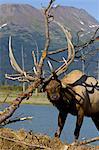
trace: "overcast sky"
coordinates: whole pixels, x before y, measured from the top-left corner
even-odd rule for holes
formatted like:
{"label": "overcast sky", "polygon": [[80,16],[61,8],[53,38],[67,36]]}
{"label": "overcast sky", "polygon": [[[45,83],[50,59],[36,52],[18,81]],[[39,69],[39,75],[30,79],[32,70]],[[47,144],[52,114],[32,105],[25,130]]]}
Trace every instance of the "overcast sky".
{"label": "overcast sky", "polygon": [[[84,9],[97,19],[99,22],[99,0],[56,0],[56,4],[58,4],[68,6],[73,6],[78,8],[82,8]],[[38,8],[41,7],[41,3],[43,6],[46,6],[49,1],[50,0],[0,0],[0,4],[5,3],[22,3],[29,4],[33,6]]]}

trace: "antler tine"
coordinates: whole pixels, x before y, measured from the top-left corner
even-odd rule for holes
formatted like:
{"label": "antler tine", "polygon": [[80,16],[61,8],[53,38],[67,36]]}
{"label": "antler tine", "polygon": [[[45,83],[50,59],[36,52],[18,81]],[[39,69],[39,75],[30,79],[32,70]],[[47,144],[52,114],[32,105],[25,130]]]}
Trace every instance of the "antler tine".
{"label": "antler tine", "polygon": [[48,60],[47,62],[52,73],[54,71],[53,67],[50,61]]}
{"label": "antler tine", "polygon": [[16,61],[14,56],[13,53],[12,45],[11,40],[11,35],[9,38],[9,54],[11,65],[15,71],[19,72],[20,74],[24,74],[24,72],[20,67]]}
{"label": "antler tine", "polygon": [[59,26],[60,26],[64,33],[66,37],[68,45],[68,56],[67,60],[65,60],[64,64],[61,66],[55,71],[57,75],[59,75],[66,71],[68,67],[72,62],[74,60],[75,54],[74,47],[71,41],[72,37],[69,31],[65,29],[65,27],[58,22],[57,21],[53,21]]}
{"label": "antler tine", "polygon": [[68,65],[67,62],[67,61],[63,56],[63,61],[64,61],[66,65]]}
{"label": "antler tine", "polygon": [[36,57],[34,51],[32,51],[32,55],[35,67],[36,65],[37,67],[37,62]]}

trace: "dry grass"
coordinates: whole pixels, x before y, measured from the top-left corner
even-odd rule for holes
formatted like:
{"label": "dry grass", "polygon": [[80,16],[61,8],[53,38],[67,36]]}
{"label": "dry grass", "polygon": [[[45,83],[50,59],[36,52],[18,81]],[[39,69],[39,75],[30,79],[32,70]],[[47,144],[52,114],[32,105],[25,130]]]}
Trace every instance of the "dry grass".
{"label": "dry grass", "polygon": [[52,139],[46,135],[36,134],[30,132],[30,133],[25,132],[22,128],[20,131],[16,131],[16,132],[10,129],[2,128],[4,129],[0,129],[0,149],[5,150],[25,150],[44,149],[48,150],[52,149],[55,150],[53,149],[59,148],[59,149],[63,146],[62,142],[58,139]]}
{"label": "dry grass", "polygon": [[[22,129],[18,131],[14,131],[10,129],[6,128],[1,128],[0,131],[0,150],[42,150],[40,149],[48,150],[99,150],[99,146],[88,146],[90,145],[86,146],[87,145],[79,146],[72,146],[65,143],[65,144],[60,141],[59,139],[55,138],[50,138],[49,136],[40,134],[35,134],[31,132],[26,132]],[[67,148],[68,146],[68,149]]]}

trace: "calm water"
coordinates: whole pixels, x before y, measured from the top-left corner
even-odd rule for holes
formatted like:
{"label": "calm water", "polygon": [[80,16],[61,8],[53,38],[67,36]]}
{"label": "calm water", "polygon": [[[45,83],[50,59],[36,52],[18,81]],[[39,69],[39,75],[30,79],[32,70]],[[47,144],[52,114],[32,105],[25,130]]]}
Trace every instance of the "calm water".
{"label": "calm water", "polygon": [[[23,128],[28,131],[30,130],[34,130],[32,131],[35,132],[46,134],[51,136],[52,138],[57,127],[57,120],[58,112],[56,108],[52,106],[45,106],[39,105],[41,106],[35,105],[21,105],[19,109],[18,109],[14,115],[14,117],[16,116],[20,116],[21,114],[22,118],[24,116],[33,116],[33,117],[32,121],[29,121],[19,122],[12,124],[6,126],[8,127],[17,130],[21,128]],[[97,136],[99,136],[99,133],[93,123],[90,118],[85,118],[82,126],[80,135],[80,139],[85,138],[91,138]],[[66,141],[71,142],[73,141],[73,133],[75,126],[76,117],[69,115],[65,124],[61,137],[62,141]],[[98,142],[94,144],[99,144],[99,142]]]}

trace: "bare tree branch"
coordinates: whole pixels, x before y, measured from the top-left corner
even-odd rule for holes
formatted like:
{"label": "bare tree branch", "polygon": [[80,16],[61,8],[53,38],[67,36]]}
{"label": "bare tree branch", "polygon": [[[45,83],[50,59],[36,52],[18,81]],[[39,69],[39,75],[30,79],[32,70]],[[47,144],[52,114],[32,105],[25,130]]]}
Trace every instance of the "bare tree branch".
{"label": "bare tree branch", "polygon": [[3,122],[0,126],[3,127],[8,124],[15,123],[16,122],[28,120],[32,120],[33,117],[21,117],[23,118],[10,119],[5,119],[7,120]]}
{"label": "bare tree branch", "polygon": [[48,55],[53,55],[58,53],[63,52],[68,49],[67,48],[66,46],[65,48],[57,49],[59,50],[50,51],[49,50]]}
{"label": "bare tree branch", "polygon": [[[84,43],[80,45],[76,44],[78,45],[74,45],[74,47],[76,50],[75,49],[75,54],[76,54],[86,47],[95,42],[96,38],[97,37],[95,37],[99,29],[99,28],[97,28],[94,34],[89,41]],[[66,46],[65,48],[58,49],[53,51],[48,52],[48,55],[52,55],[63,52],[68,49],[66,48]],[[79,33],[78,31],[77,34]],[[79,39],[79,37],[77,38]],[[79,40],[78,41],[79,44]]]}
{"label": "bare tree branch", "polygon": [[16,109],[20,106],[21,102],[25,99],[29,99],[30,96],[31,98],[34,89],[38,87],[39,84],[40,86],[41,81],[42,80],[38,79],[31,85],[30,85],[26,91],[18,96],[13,102],[11,105],[4,109],[5,110],[1,112],[0,115],[0,125],[2,123],[12,116]]}
{"label": "bare tree branch", "polygon": [[41,69],[44,61],[47,55],[50,42],[50,38],[49,27],[49,20],[50,16],[49,13],[51,9],[52,5],[55,0],[50,0],[48,7],[45,9],[44,8],[44,12],[45,26],[45,34],[46,38],[45,47],[42,53],[42,54],[39,64],[39,68],[37,69],[40,75],[42,72],[42,70]]}
{"label": "bare tree branch", "polygon": [[79,145],[84,145],[94,142],[99,141],[99,136],[91,139],[90,139],[82,141],[79,142]]}

